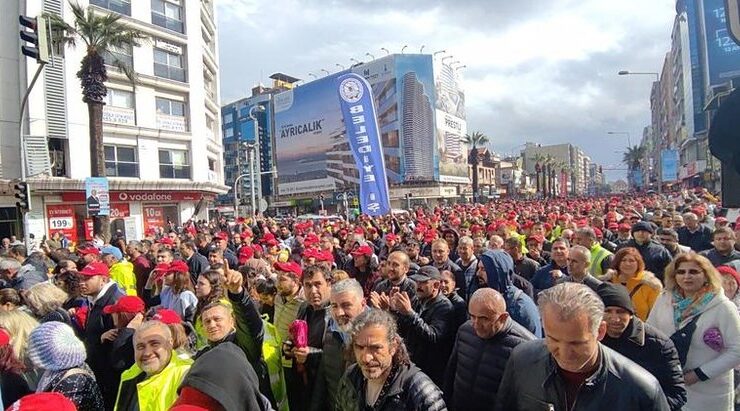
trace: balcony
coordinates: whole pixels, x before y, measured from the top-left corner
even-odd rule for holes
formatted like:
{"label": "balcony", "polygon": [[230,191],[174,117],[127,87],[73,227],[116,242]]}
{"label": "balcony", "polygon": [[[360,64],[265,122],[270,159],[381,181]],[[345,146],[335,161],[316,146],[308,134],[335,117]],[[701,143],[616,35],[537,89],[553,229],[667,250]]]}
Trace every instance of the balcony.
{"label": "balcony", "polygon": [[133,126],[136,124],[135,117],[135,113],[133,109],[127,108],[117,107],[106,105],[103,108],[102,119],[104,123],[116,124],[125,125],[129,125]]}
{"label": "balcony", "polygon": [[184,33],[184,26],[182,21],[171,18],[156,12],[151,13],[152,24],[180,33]]}
{"label": "balcony", "polygon": [[163,130],[179,132],[187,132],[188,130],[187,120],[186,117],[179,116],[175,116],[163,114],[157,114],[156,119],[157,128]]}
{"label": "balcony", "polygon": [[131,16],[131,5],[130,0],[90,0],[90,4],[98,6],[114,12],[122,14],[122,15]]}
{"label": "balcony", "polygon": [[159,63],[154,62],[154,72],[155,76],[169,79],[181,82],[186,82],[186,73],[185,69],[177,67],[166,65]]}

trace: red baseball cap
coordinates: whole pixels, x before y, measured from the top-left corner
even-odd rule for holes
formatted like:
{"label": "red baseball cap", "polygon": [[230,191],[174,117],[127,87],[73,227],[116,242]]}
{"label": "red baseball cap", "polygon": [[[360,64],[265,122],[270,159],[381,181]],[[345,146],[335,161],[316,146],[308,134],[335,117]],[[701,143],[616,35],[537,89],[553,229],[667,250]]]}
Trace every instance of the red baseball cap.
{"label": "red baseball cap", "polygon": [[87,265],[81,270],[78,273],[84,276],[95,276],[99,275],[102,276],[109,277],[109,269],[107,265],[101,262],[92,262]]}
{"label": "red baseball cap", "polygon": [[170,309],[160,309],[150,318],[153,320],[159,321],[163,323],[168,325],[175,324],[181,324],[182,320],[178,314],[174,311]]}
{"label": "red baseball cap", "polygon": [[240,264],[245,264],[249,259],[253,258],[254,254],[254,250],[250,247],[241,247],[239,250],[238,259]]}
{"label": "red baseball cap", "polygon": [[159,244],[170,245],[174,245],[174,241],[168,237],[162,237],[158,242]]}
{"label": "red baseball cap", "polygon": [[385,237],[387,241],[397,241],[399,238],[399,236],[393,233],[390,233],[385,236]]}
{"label": "red baseball cap", "polygon": [[145,311],[145,304],[143,300],[136,296],[122,296],[115,304],[106,306],[102,309],[105,314],[120,313],[124,312],[127,313],[139,313]]}
{"label": "red baseball cap", "polygon": [[253,244],[252,247],[252,251],[253,249],[254,253],[260,252],[264,252],[264,251],[261,245],[257,244]]}
{"label": "red baseball cap", "polygon": [[328,262],[333,263],[334,261],[334,257],[331,251],[326,250],[324,251],[317,252],[316,257],[317,261],[322,262]]}
{"label": "red baseball cap", "polygon": [[77,411],[76,404],[62,394],[57,392],[42,392],[27,395],[18,400],[6,409],[8,410],[17,411]]}
{"label": "red baseball cap", "polygon": [[372,248],[368,245],[362,245],[357,248],[350,253],[354,256],[358,256],[362,255],[367,256],[372,256],[374,252]]}
{"label": "red baseball cap", "polygon": [[620,231],[627,232],[631,231],[631,225],[626,223],[621,223],[623,224],[619,224],[618,229]]}
{"label": "red baseball cap", "polygon": [[90,245],[82,247],[81,247],[76,250],[78,254],[83,255],[93,254],[94,255],[100,255],[100,251],[97,247]]}
{"label": "red baseball cap", "polygon": [[317,252],[319,251],[313,248],[305,248],[301,254],[303,259],[304,258],[317,258]]}
{"label": "red baseball cap", "polygon": [[298,279],[302,278],[303,271],[300,265],[292,261],[290,262],[274,262],[273,268],[277,271],[292,273],[296,275]]}
{"label": "red baseball cap", "polygon": [[526,238],[526,242],[535,241],[539,244],[543,244],[545,239],[544,238],[542,235],[531,235]]}
{"label": "red baseball cap", "polygon": [[170,263],[169,267],[168,272],[176,272],[187,273],[189,272],[189,268],[186,262],[181,260],[176,260],[171,263]]}
{"label": "red baseball cap", "polygon": [[216,240],[221,240],[228,241],[228,234],[224,232],[219,232],[215,234],[214,233],[213,239]]}

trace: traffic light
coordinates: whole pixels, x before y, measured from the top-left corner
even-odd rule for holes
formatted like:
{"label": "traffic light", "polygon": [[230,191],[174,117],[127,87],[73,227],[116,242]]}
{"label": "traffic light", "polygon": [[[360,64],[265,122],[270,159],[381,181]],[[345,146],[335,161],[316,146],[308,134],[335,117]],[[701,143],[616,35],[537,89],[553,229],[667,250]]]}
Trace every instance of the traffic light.
{"label": "traffic light", "polygon": [[31,209],[31,204],[30,187],[27,182],[19,182],[14,185],[16,202],[16,206],[23,212],[30,211]]}
{"label": "traffic light", "polygon": [[22,54],[28,57],[33,58],[40,64],[46,64],[49,60],[49,50],[47,30],[47,18],[40,16],[34,18],[20,15],[19,20],[20,24],[23,28],[20,32],[20,39],[25,42],[30,43],[29,45],[22,45],[21,50]]}

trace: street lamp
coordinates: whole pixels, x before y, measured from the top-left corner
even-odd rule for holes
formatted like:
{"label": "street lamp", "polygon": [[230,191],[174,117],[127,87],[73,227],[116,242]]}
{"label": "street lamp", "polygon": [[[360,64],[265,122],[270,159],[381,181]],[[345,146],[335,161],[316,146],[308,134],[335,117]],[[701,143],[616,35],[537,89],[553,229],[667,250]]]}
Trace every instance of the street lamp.
{"label": "street lamp", "polygon": [[343,70],[345,70],[346,69],[344,65],[337,63],[336,62],[335,66],[339,67]]}
{"label": "street lamp", "polygon": [[446,50],[438,50],[440,51],[436,51],[433,53],[433,57],[435,57],[439,54],[447,53],[446,52]]}
{"label": "street lamp", "polygon": [[401,54],[404,54],[404,50],[408,47],[408,45],[404,45],[401,50]]}
{"label": "street lamp", "polygon": [[331,74],[328,70],[324,69],[322,69],[319,71],[325,72],[327,76]]}
{"label": "street lamp", "polygon": [[612,135],[625,135],[627,136],[628,146],[631,147],[632,147],[631,142],[631,135],[629,132],[623,131],[608,131],[607,134]]}
{"label": "street lamp", "polygon": [[386,53],[386,55],[390,55],[390,53],[388,49],[383,47],[379,50],[387,52]]}
{"label": "street lamp", "polygon": [[356,59],[352,58],[350,58],[350,61],[354,63],[356,64],[354,65],[358,65],[362,64],[362,62]]}
{"label": "street lamp", "polygon": [[448,59],[454,58],[454,56],[453,56],[449,55],[451,56],[446,56],[441,59],[442,64],[445,64],[445,60]]}
{"label": "street lamp", "polygon": [[375,59],[375,56],[372,54],[368,52],[365,55],[369,57],[373,60]]}
{"label": "street lamp", "polygon": [[420,48],[420,50],[419,54],[423,54],[423,51],[425,47],[425,45],[422,45]]}
{"label": "street lamp", "polygon": [[316,79],[318,78],[316,74],[309,72],[308,75],[309,76],[314,77],[312,78]]}
{"label": "street lamp", "polygon": [[659,81],[660,75],[659,73],[655,72],[635,72],[627,70],[620,70],[617,75],[623,75],[621,76],[630,75],[654,75],[656,81]]}

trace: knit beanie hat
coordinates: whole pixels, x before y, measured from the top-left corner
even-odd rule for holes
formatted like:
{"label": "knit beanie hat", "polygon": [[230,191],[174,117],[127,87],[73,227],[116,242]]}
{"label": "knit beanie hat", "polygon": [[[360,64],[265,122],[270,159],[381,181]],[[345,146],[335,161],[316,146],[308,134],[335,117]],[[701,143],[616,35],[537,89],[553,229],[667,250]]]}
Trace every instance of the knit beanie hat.
{"label": "knit beanie hat", "polygon": [[630,297],[627,292],[626,288],[620,285],[612,284],[604,282],[597,287],[597,293],[602,300],[605,307],[621,307],[633,314],[635,313],[635,309]]}
{"label": "knit beanie hat", "polygon": [[42,369],[50,371],[57,371],[64,370],[82,365],[86,359],[86,350],[83,342],[78,339],[70,326],[61,322],[52,321],[41,324],[30,333],[28,345],[28,356],[35,366]]}

